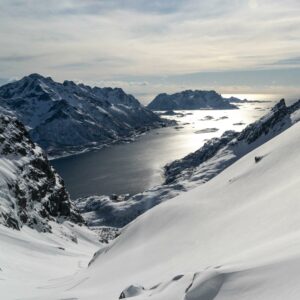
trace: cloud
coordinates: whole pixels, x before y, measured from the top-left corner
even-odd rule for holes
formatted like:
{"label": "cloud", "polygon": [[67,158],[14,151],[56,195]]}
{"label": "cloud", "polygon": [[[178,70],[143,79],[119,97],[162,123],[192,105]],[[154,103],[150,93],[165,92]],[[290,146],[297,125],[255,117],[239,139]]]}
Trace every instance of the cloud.
{"label": "cloud", "polygon": [[[215,76],[215,88],[221,87],[222,81],[217,74],[232,72],[234,78],[238,81],[239,71],[246,70],[254,71],[279,67],[289,67],[298,65],[298,59],[300,44],[300,2],[296,0],[254,0],[212,0],[208,1],[194,0],[151,0],[59,0],[48,0],[46,6],[41,0],[1,0],[0,21],[0,38],[4,46],[0,50],[0,70],[4,77],[22,76],[34,71],[49,75],[59,80],[78,78],[87,82],[96,81],[117,82],[121,77],[123,82],[148,82],[148,76],[162,80],[157,84],[150,81],[148,85],[136,88],[139,93],[144,93],[142,88],[150,92],[151,85],[159,91],[165,84],[175,88],[180,86],[181,82],[169,83],[167,79],[182,75],[181,80],[187,85],[189,76],[183,74],[202,73],[202,82],[208,81],[212,82],[211,76]],[[255,82],[247,76],[250,84],[256,89]],[[129,89],[133,89],[133,85],[128,84]],[[291,79],[286,73],[284,78]]]}
{"label": "cloud", "polygon": [[249,7],[253,9],[257,9],[259,5],[257,0],[249,0]]}
{"label": "cloud", "polygon": [[275,62],[274,65],[284,65],[295,66],[299,66],[300,64],[300,57],[293,57],[291,58],[283,59]]}
{"label": "cloud", "polygon": [[179,0],[170,0],[166,1],[156,0],[109,0],[111,1],[103,0],[64,0],[60,1],[54,0],[48,0],[46,6],[39,0],[2,0],[3,5],[8,13],[14,16],[23,15],[25,14],[25,17],[36,17],[38,18],[43,17],[50,18],[62,15],[100,15],[108,12],[126,10],[124,11],[140,12],[144,12],[158,14],[169,14],[177,11],[184,6],[183,2]]}
{"label": "cloud", "polygon": [[42,56],[43,55],[11,55],[7,56],[0,56],[0,62],[5,63],[17,63],[31,61]]}
{"label": "cloud", "polygon": [[[51,68],[60,70],[63,69],[78,69],[78,70],[87,68],[91,68],[99,66],[103,67],[104,66],[113,67],[117,68],[117,67],[131,63],[131,60],[125,58],[119,57],[110,57],[106,56],[108,57],[97,57],[93,59],[92,60],[88,58],[84,58],[80,61],[69,63],[65,63],[52,66],[51,67]],[[1,57],[0,60],[1,62]]]}

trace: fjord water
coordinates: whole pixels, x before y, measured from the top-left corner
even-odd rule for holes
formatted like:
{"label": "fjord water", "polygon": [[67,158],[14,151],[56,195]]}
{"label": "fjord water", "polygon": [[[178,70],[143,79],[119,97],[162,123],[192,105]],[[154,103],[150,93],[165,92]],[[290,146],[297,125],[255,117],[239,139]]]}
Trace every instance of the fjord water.
{"label": "fjord water", "polygon": [[189,153],[198,149],[204,144],[206,140],[215,137],[221,136],[224,131],[229,130],[233,130],[240,131],[248,124],[256,120],[264,114],[273,103],[252,103],[250,104],[242,104],[238,110],[210,110],[182,111],[184,117],[174,116],[168,118],[176,119],[178,125],[174,127],[155,129],[140,137],[134,142],[126,144],[119,144],[99,150],[89,152],[73,156],[57,159],[52,161],[53,165],[65,181],[66,186],[73,199],[80,197],[92,195],[128,194],[136,194],[163,182],[163,166],[170,162],[181,158]]}

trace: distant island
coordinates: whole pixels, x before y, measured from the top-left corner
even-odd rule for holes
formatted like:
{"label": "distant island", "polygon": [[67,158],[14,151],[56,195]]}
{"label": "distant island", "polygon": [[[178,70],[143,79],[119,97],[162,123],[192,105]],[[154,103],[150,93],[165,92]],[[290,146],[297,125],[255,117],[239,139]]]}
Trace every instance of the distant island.
{"label": "distant island", "polygon": [[238,106],[231,103],[229,99],[224,98],[219,94],[215,91],[190,90],[186,90],[173,94],[169,94],[163,93],[158,95],[147,107],[152,110],[158,110],[156,111],[165,110],[185,110],[208,109],[238,109]]}
{"label": "distant island", "polygon": [[236,97],[235,97],[231,96],[233,97],[227,98],[224,99],[231,103],[269,103],[273,101],[267,100],[253,100],[243,99],[243,100]]}

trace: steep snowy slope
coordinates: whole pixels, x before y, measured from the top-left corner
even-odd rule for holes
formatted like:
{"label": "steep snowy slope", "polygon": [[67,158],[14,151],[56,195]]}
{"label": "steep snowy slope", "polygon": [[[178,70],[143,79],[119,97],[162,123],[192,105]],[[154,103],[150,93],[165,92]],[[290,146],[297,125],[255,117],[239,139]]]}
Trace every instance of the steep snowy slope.
{"label": "steep snowy slope", "polygon": [[54,81],[49,77],[46,78],[37,74],[31,74],[18,81],[10,83],[0,87],[0,106],[5,108],[15,113],[19,120],[25,124],[32,138],[36,142],[51,154],[62,154],[62,152],[69,152],[82,150],[88,147],[94,147],[129,137],[149,128],[167,124],[160,117],[141,105],[133,96],[127,94],[121,89],[91,87],[81,84],[76,84],[71,81],[65,81],[61,84]]}
{"label": "steep snowy slope", "polygon": [[299,200],[300,190],[300,123],[297,123],[265,144],[246,155],[207,183],[151,209],[131,223],[111,245],[97,253],[88,269],[76,276],[72,285],[65,284],[59,298],[86,299],[101,299],[110,300],[132,296],[137,296],[131,299],[213,300],[294,299],[300,299],[300,204]]}
{"label": "steep snowy slope", "polygon": [[23,299],[34,294],[34,290],[42,290],[41,285],[50,287],[57,282],[67,281],[67,278],[56,281],[50,281],[55,277],[70,275],[87,265],[94,251],[100,247],[99,237],[82,224],[83,220],[71,202],[62,180],[49,164],[47,158],[39,147],[33,143],[23,125],[15,118],[0,114],[0,294],[0,298],[5,300],[16,299]]}
{"label": "steep snowy slope", "polygon": [[19,121],[14,118],[0,114],[0,224],[16,229],[20,229],[25,224],[40,231],[51,232],[51,227],[49,221],[71,220],[75,222],[83,222],[83,219],[75,209],[71,202],[68,194],[65,190],[63,181],[49,164],[47,158],[39,147],[33,143],[24,127]]}
{"label": "steep snowy slope", "polygon": [[[62,224],[58,224],[54,222],[50,222],[52,229],[52,233],[42,233],[28,227],[24,226],[21,231],[14,230],[0,225],[0,285],[1,299],[5,300],[28,299],[47,299],[47,291],[73,281],[74,274],[87,267],[90,259],[95,251],[101,247],[97,235],[90,231],[84,226],[79,226],[66,221]],[[52,295],[50,299],[61,299]]]}
{"label": "steep snowy slope", "polygon": [[219,94],[214,91],[205,91],[197,90],[193,91],[192,90],[188,90],[169,95],[165,93],[157,95],[148,106],[149,109],[156,110],[181,110],[204,109],[237,109],[238,107],[230,102]]}
{"label": "steep snowy slope", "polygon": [[257,121],[249,125],[241,132],[227,131],[219,138],[213,138],[197,151],[188,155],[182,159],[173,162],[165,167],[165,184],[153,188],[123,201],[114,201],[107,196],[93,196],[76,200],[77,206],[90,226],[96,226],[104,225],[108,226],[121,227],[127,224],[141,214],[154,206],[164,201],[171,199],[181,193],[196,187],[206,182],[214,177],[240,158],[288,128],[300,119],[300,100],[288,108],[283,99],[273,107],[269,113]]}

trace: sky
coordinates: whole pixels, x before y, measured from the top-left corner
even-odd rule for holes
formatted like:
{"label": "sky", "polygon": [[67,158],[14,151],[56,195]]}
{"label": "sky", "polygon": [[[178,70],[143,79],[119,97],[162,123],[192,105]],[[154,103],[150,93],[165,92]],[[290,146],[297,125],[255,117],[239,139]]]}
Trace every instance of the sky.
{"label": "sky", "polygon": [[157,94],[163,92],[171,93],[186,89],[213,89],[224,94],[259,94],[300,95],[300,0],[127,0],[0,0],[0,85],[32,73],[39,73],[59,81],[67,79],[92,85],[103,86],[121,87],[144,102],[151,100]]}

